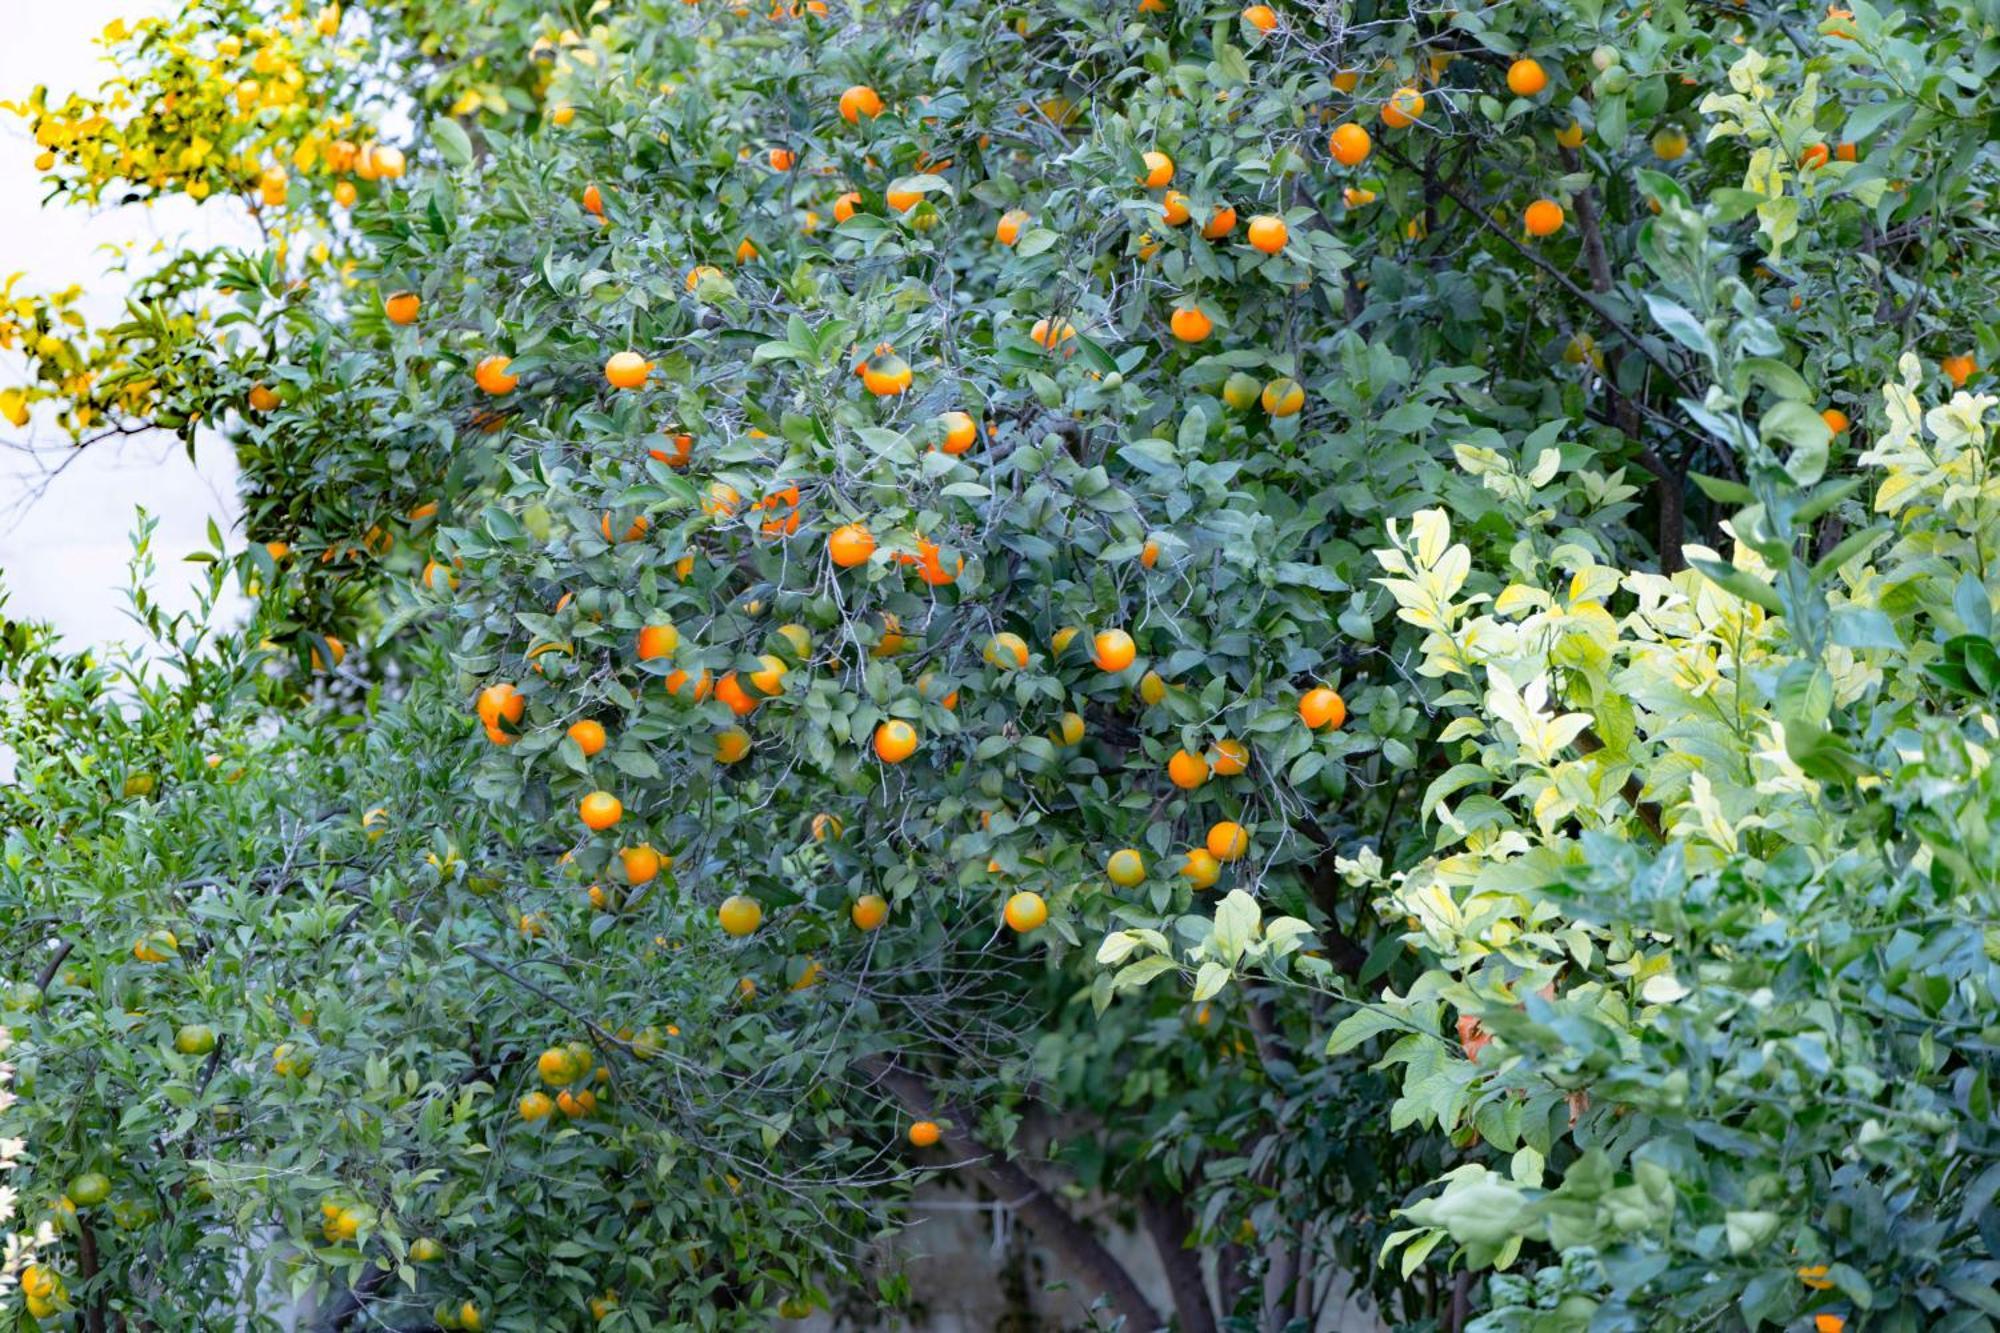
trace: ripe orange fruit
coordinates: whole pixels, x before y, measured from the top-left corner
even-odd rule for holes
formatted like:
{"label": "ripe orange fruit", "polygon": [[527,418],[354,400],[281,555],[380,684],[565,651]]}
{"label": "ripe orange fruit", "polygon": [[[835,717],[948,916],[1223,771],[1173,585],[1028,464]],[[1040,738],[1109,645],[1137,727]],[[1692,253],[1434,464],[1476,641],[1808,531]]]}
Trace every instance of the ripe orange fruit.
{"label": "ripe orange fruit", "polygon": [[693,436],[688,433],[675,431],[671,427],[664,433],[671,446],[671,449],[650,449],[649,456],[677,469],[686,466],[691,459]]}
{"label": "ripe orange fruit", "polygon": [[253,384],[248,395],[248,404],[254,410],[260,413],[271,411],[279,405],[280,400],[274,392],[262,384]]}
{"label": "ripe orange fruit", "polygon": [[1054,351],[1060,343],[1072,340],[1076,336],[1074,326],[1067,321],[1053,322],[1047,318],[1037,319],[1030,332],[1031,340],[1048,350]]}
{"label": "ripe orange fruit", "polygon": [[476,699],[476,711],[479,718],[489,728],[499,728],[502,723],[518,725],[525,714],[525,699],[511,682],[500,682],[484,688]]}
{"label": "ripe orange fruit", "polygon": [[838,816],[823,812],[813,815],[810,826],[813,838],[817,841],[839,840],[844,832],[844,823]]}
{"label": "ripe orange fruit", "polygon": [[1209,316],[1196,306],[1177,307],[1170,318],[1170,328],[1175,337],[1184,342],[1194,343],[1204,341],[1212,332],[1213,323]]}
{"label": "ripe orange fruit", "polygon": [[1054,736],[1063,744],[1072,746],[1078,744],[1086,733],[1086,725],[1084,719],[1078,714],[1072,711],[1063,713]]}
{"label": "ripe orange fruit", "polygon": [[519,1100],[518,1110],[522,1120],[533,1123],[547,1119],[555,1110],[555,1105],[552,1099],[539,1090],[525,1095]]}
{"label": "ripe orange fruit", "polygon": [[923,193],[913,190],[899,190],[891,189],[885,193],[884,199],[887,206],[899,213],[908,211],[921,201]]}
{"label": "ripe orange fruit", "polygon": [[474,375],[476,385],[490,396],[502,396],[513,391],[518,385],[518,377],[508,373],[512,358],[494,354],[481,360],[476,367]]}
{"label": "ripe orange fruit", "polygon": [[388,296],[384,303],[385,314],[391,323],[401,326],[406,326],[416,322],[421,304],[421,299],[416,293],[408,291],[399,291]]}
{"label": "ripe orange fruit", "polygon": [[576,744],[586,758],[595,756],[603,750],[607,742],[607,733],[602,724],[594,720],[584,719],[572,724],[566,731],[567,737]]}
{"label": "ripe orange fruit", "polygon": [[737,672],[732,671],[724,674],[716,684],[713,697],[727,705],[736,716],[743,717],[755,711],[760,701],[747,693],[742,686]]}
{"label": "ripe orange fruit", "polygon": [[1257,215],[1250,220],[1247,235],[1249,242],[1254,248],[1267,255],[1275,254],[1284,248],[1288,240],[1288,228],[1282,219],[1272,215]]}
{"label": "ripe orange fruit", "polygon": [[945,433],[940,447],[948,455],[960,455],[968,451],[977,440],[978,432],[977,424],[969,414],[961,411],[943,413],[938,419]]}
{"label": "ripe orange fruit", "polygon": [[1571,150],[1579,149],[1583,146],[1585,135],[1583,128],[1578,121],[1572,120],[1567,126],[1557,131],[1555,138],[1560,147]]}
{"label": "ripe orange fruit", "polygon": [[1294,380],[1288,377],[1280,377],[1265,384],[1260,397],[1261,406],[1269,415],[1279,418],[1295,415],[1302,409],[1305,397],[1303,388]]}
{"label": "ripe orange fruit", "polygon": [[1139,183],[1150,189],[1161,189],[1171,183],[1175,169],[1175,163],[1165,152],[1149,151],[1144,154],[1143,160],[1146,170],[1139,178]]}
{"label": "ripe orange fruit", "polygon": [[1533,58],[1522,58],[1513,62],[1507,70],[1506,81],[1510,91],[1521,97],[1533,97],[1547,88],[1548,78],[1542,66]]}
{"label": "ripe orange fruit", "polygon": [[1031,932],[1045,923],[1048,914],[1046,905],[1040,894],[1030,891],[1020,891],[1010,896],[1004,907],[1004,919],[1010,929],[1023,934]]}
{"label": "ripe orange fruit", "polygon": [[1688,147],[1688,137],[1679,129],[1672,127],[1665,127],[1655,132],[1651,139],[1651,147],[1656,157],[1663,161],[1674,161],[1685,155]]}
{"label": "ripe orange fruit", "polygon": [[538,1075],[547,1086],[561,1088],[575,1082],[582,1072],[574,1053],[566,1046],[555,1046],[547,1049],[538,1056],[537,1067]]}
{"label": "ripe orange fruit", "polygon": [[1970,353],[1946,356],[1939,363],[1940,370],[1958,388],[1963,388],[1967,382],[1979,369],[1976,360]]}
{"label": "ripe orange fruit", "polygon": [[796,155],[792,150],[781,147],[773,147],[768,151],[767,160],[772,170],[779,172],[789,172],[796,163]]}
{"label": "ripe orange fruit", "polygon": [[1136,849],[1127,848],[1114,852],[1107,861],[1105,873],[1115,886],[1131,888],[1145,879],[1145,867],[1143,857]]}
{"label": "ripe orange fruit", "polygon": [[625,848],[619,852],[621,868],[628,883],[635,886],[647,883],[657,877],[661,870],[672,863],[649,845],[642,844],[638,846]]}
{"label": "ripe orange fruit", "polygon": [[1383,124],[1392,128],[1406,128],[1421,118],[1426,108],[1426,98],[1416,89],[1407,85],[1397,89],[1383,106],[1380,115]]}
{"label": "ripe orange fruit", "polygon": [[1243,742],[1233,739],[1222,739],[1215,743],[1208,758],[1213,773],[1217,776],[1234,776],[1246,771],[1249,758],[1248,748]]}
{"label": "ripe orange fruit", "polygon": [[634,389],[643,386],[653,369],[653,363],[632,351],[622,351],[611,356],[607,361],[604,368],[605,377],[612,387],[620,389]]}
{"label": "ripe orange fruit", "polygon": [[1343,725],[1347,715],[1344,700],[1335,690],[1325,687],[1314,687],[1301,697],[1298,708],[1301,719],[1309,729],[1316,730],[1327,727],[1338,729]]}
{"label": "ripe orange fruit", "polygon": [[678,648],[680,636],[676,627],[670,623],[644,626],[639,632],[637,638],[637,656],[642,661],[659,659],[672,656]]}
{"label": "ripe orange fruit", "polygon": [[1019,635],[1007,631],[994,635],[984,649],[983,655],[986,661],[1003,669],[1017,669],[1026,667],[1029,659],[1028,646]]}
{"label": "ripe orange fruit", "polygon": [[1218,206],[1203,227],[1203,237],[1212,240],[1221,239],[1231,234],[1235,230],[1238,220],[1237,211],[1227,204]]}
{"label": "ripe orange fruit", "polygon": [[1529,205],[1524,213],[1524,226],[1529,235],[1540,238],[1550,236],[1561,230],[1565,221],[1564,209],[1552,199],[1538,199]]}
{"label": "ripe orange fruit", "polygon": [[589,1115],[596,1108],[596,1095],[587,1088],[574,1092],[566,1090],[559,1093],[556,1100],[558,1107],[567,1118],[575,1119]]}
{"label": "ripe orange fruit", "polygon": [[864,932],[871,932],[881,927],[889,916],[889,905],[879,894],[863,894],[856,899],[851,908],[850,915],[853,926]]}
{"label": "ripe orange fruit", "polygon": [[711,277],[718,278],[723,277],[721,270],[712,265],[697,265],[689,270],[684,281],[685,289],[689,292],[694,292],[699,286],[703,279]]}
{"label": "ripe orange fruit", "polygon": [[1368,158],[1372,151],[1372,138],[1363,126],[1349,122],[1337,126],[1332,132],[1329,139],[1329,153],[1342,165],[1350,167],[1358,166]]}
{"label": "ripe orange fruit", "polygon": [[901,763],[916,751],[919,741],[918,734],[910,723],[897,719],[878,724],[873,737],[873,747],[877,756],[885,763],[893,765]]}
{"label": "ripe orange fruit", "polygon": [[611,794],[600,790],[591,793],[582,799],[579,805],[579,815],[585,826],[594,831],[602,831],[616,825],[622,817],[623,807],[619,799]]}
{"label": "ripe orange fruit", "polygon": [[1017,243],[1022,230],[1030,220],[1030,215],[1024,210],[1015,209],[1004,213],[996,223],[995,238],[1000,244],[1011,247]]}
{"label": "ripe orange fruit", "polygon": [[1142,701],[1149,706],[1156,706],[1166,699],[1167,689],[1165,681],[1156,671],[1149,670],[1142,675],[1138,688],[1138,692]]}
{"label": "ripe orange fruit", "polygon": [[754,932],[760,926],[763,916],[761,905],[754,899],[745,895],[737,894],[726,898],[718,909],[718,921],[725,933],[733,937],[741,938]]}
{"label": "ripe orange fruit", "polygon": [[877,397],[897,396],[909,389],[912,381],[912,370],[902,358],[892,352],[877,354],[864,363],[861,376],[866,389]]}
{"label": "ripe orange fruit", "polygon": [[1831,154],[1829,148],[1824,143],[1810,145],[1802,152],[1799,162],[1800,167],[1805,170],[1814,170],[1824,166],[1829,161]]}
{"label": "ripe orange fruit", "polygon": [[1277,26],[1278,18],[1274,10],[1269,5],[1255,4],[1243,9],[1241,16],[1242,21],[1261,32],[1270,32]]}
{"label": "ripe orange fruit", "polygon": [[1836,146],[1835,153],[1836,160],[1847,162],[1858,162],[1858,147],[1853,141],[1843,141]]}
{"label": "ripe orange fruit", "polygon": [[1202,846],[1189,850],[1185,855],[1184,862],[1178,873],[1196,890],[1204,890],[1211,887],[1218,881],[1221,874],[1221,863]]}
{"label": "ripe orange fruit", "polygon": [[871,533],[859,523],[851,523],[842,526],[829,535],[827,545],[830,559],[838,567],[851,568],[867,561],[876,549],[876,542]]}
{"label": "ripe orange fruit", "polygon": [[1162,207],[1165,221],[1168,225],[1177,226],[1187,223],[1192,217],[1187,196],[1176,190],[1170,190],[1163,196]]}
{"label": "ripe orange fruit", "polygon": [[1232,821],[1221,821],[1212,826],[1207,835],[1205,844],[1207,852],[1219,862],[1232,862],[1242,858],[1248,851],[1248,834],[1241,825]]}
{"label": "ripe orange fruit", "polygon": [[941,1128],[934,1122],[926,1120],[913,1123],[908,1130],[908,1139],[911,1145],[918,1148],[928,1148],[936,1145],[941,1139]]}
{"label": "ripe orange fruit", "polygon": [[1099,669],[1108,673],[1113,673],[1124,670],[1132,664],[1136,656],[1136,646],[1130,635],[1122,629],[1109,629],[1098,632],[1094,637],[1092,647],[1093,661]]}
{"label": "ripe orange fruit", "polygon": [[783,693],[783,680],[789,669],[776,655],[764,654],[759,657],[760,669],[749,674],[751,685],[765,696],[775,696]]}
{"label": "ripe orange fruit", "polygon": [[833,213],[837,223],[843,223],[853,217],[863,198],[858,191],[848,191],[837,198],[833,207]]}
{"label": "ripe orange fruit", "polygon": [[752,746],[750,735],[739,728],[729,728],[717,734],[714,744],[714,756],[717,762],[727,765],[737,763],[747,756]]}
{"label": "ripe orange fruit", "polygon": [[1185,790],[1193,790],[1204,784],[1210,776],[1210,767],[1207,760],[1184,749],[1178,749],[1170,759],[1167,768],[1169,779],[1178,787]]}
{"label": "ripe orange fruit", "polygon": [[1823,411],[1820,415],[1830,432],[1835,435],[1846,433],[1850,429],[1851,421],[1845,412],[1836,408],[1830,408]]}
{"label": "ripe orange fruit", "polygon": [[841,95],[838,106],[840,115],[850,124],[858,124],[862,117],[875,118],[882,114],[884,105],[878,93],[871,87],[862,84],[848,87]]}
{"label": "ripe orange fruit", "polygon": [[582,205],[587,211],[596,216],[603,217],[604,211],[601,192],[596,184],[592,183],[586,186],[581,199]]}

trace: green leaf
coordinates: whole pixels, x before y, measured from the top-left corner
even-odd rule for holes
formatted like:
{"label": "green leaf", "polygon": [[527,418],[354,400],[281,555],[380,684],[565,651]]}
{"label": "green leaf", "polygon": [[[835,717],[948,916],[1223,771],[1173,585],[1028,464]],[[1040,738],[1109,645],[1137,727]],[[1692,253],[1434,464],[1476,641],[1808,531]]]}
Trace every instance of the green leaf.
{"label": "green leaf", "polygon": [[474,158],[473,146],[464,128],[455,120],[440,114],[431,121],[432,136],[445,160],[453,166],[464,167],[470,166]]}

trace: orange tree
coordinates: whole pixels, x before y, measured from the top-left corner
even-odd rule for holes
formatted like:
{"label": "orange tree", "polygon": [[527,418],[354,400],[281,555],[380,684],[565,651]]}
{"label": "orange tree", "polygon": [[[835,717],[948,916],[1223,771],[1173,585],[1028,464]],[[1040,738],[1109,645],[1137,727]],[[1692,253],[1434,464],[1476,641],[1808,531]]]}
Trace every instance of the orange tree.
{"label": "orange tree", "polygon": [[[191,1327],[226,1281],[262,1293],[204,1234],[283,1235],[272,1283],[334,1293],[336,1321],[415,1307],[461,1327],[748,1321],[838,1292],[858,1247],[896,1222],[916,1170],[976,1176],[1075,1261],[1107,1316],[1151,1327],[1157,1309],[1051,1183],[1059,1169],[1148,1228],[1183,1328],[1314,1319],[1326,1265],[1349,1265],[1410,1328],[1738,1327],[1802,1316],[1980,1327],[1994,1189],[1925,1136],[1987,1152],[1982,863],[1949,847],[1979,822],[1987,648],[1982,399],[1916,428],[1915,391],[1969,385],[1997,350],[1977,344],[1992,162],[1977,5],[1922,33],[1868,7],[1564,4],[1436,13],[1407,5],[717,5],[703,1],[548,19],[514,7],[369,6],[322,100],[361,122],[389,68],[421,125],[406,174],[301,219],[329,248],[219,259],[231,336],[161,421],[229,420],[246,475],[247,552],[217,562],[258,591],[256,622],[121,722],[100,673],[42,652],[13,726],[37,740],[6,900],[33,975],[20,999],[42,1203],[72,1221],[75,1308]],[[209,1285],[177,1291],[160,1256],[207,1256]],[[183,778],[108,795],[102,768]],[[1892,565],[1868,564],[1926,485]]]}

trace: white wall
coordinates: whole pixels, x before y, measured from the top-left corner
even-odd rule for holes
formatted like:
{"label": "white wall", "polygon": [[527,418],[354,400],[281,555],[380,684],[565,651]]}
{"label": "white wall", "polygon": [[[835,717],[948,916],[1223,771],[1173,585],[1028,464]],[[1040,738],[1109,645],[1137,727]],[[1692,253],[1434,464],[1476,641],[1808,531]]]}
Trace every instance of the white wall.
{"label": "white wall", "polygon": [[[212,517],[227,531],[235,519],[236,469],[226,446],[211,438],[201,441],[194,464],[172,437],[105,441],[74,457],[60,433],[35,424],[22,431],[0,421],[0,581],[10,592],[6,612],[14,617],[52,620],[74,647],[131,637],[121,597],[135,504],[158,515],[156,596],[170,609],[190,605],[183,556],[206,546],[205,526]],[[250,235],[247,217],[233,201],[215,201],[198,208],[181,198],[153,207],[108,208],[93,215],[77,208],[40,207],[44,191],[32,164],[37,150],[23,120],[0,112],[0,278],[24,270],[17,292],[50,291],[81,283],[89,297],[86,312],[94,321],[118,316],[123,286],[105,276],[108,246],[134,247],[141,261],[155,244],[216,244]],[[93,40],[108,22],[168,11],[168,0],[38,0],[7,4],[7,31],[0,43],[0,100],[24,100],[36,84],[47,84],[54,102],[70,91],[92,89],[112,71]],[[18,381],[20,364],[0,356],[0,385]],[[52,481],[47,470],[69,463]],[[32,457],[21,448],[42,445]]]}

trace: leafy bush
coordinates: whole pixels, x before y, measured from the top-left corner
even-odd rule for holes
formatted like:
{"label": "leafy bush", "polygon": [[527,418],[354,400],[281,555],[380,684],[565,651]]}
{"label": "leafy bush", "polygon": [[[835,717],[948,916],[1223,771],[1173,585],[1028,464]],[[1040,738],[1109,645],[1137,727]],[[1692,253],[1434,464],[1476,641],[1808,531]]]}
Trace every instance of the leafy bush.
{"label": "leafy bush", "polygon": [[[32,352],[10,408],[74,433],[223,422],[245,471],[245,542],[215,540],[208,596],[235,577],[257,601],[238,632],[141,610],[156,664],[103,668],[11,626],[1,741],[20,754],[0,902],[17,963],[32,1208],[62,1221],[74,1318],[190,1328],[268,1320],[274,1292],[318,1293],[331,1320],[500,1328],[736,1326],[905,1288],[875,1253],[929,1173],[988,1190],[1074,1265],[1104,1321],[1309,1328],[1340,1264],[1406,1329],[1736,1328],[1816,1316],[1888,1328],[1983,1328],[1993,1311],[1987,750],[1994,730],[1986,373],[1991,14],[1951,4],[1928,27],[1870,7],[1219,5],[601,5],[581,32],[523,6],[397,2],[310,15],[211,3],[112,39],[124,84],[96,101],[26,103],[60,191],[248,195],[274,237],[264,252],[182,257],[127,323],[87,335],[53,302],[15,299],[0,337]],[[1154,1239],[1170,1290],[1143,1292],[1091,1225],[1091,1198]]]}

